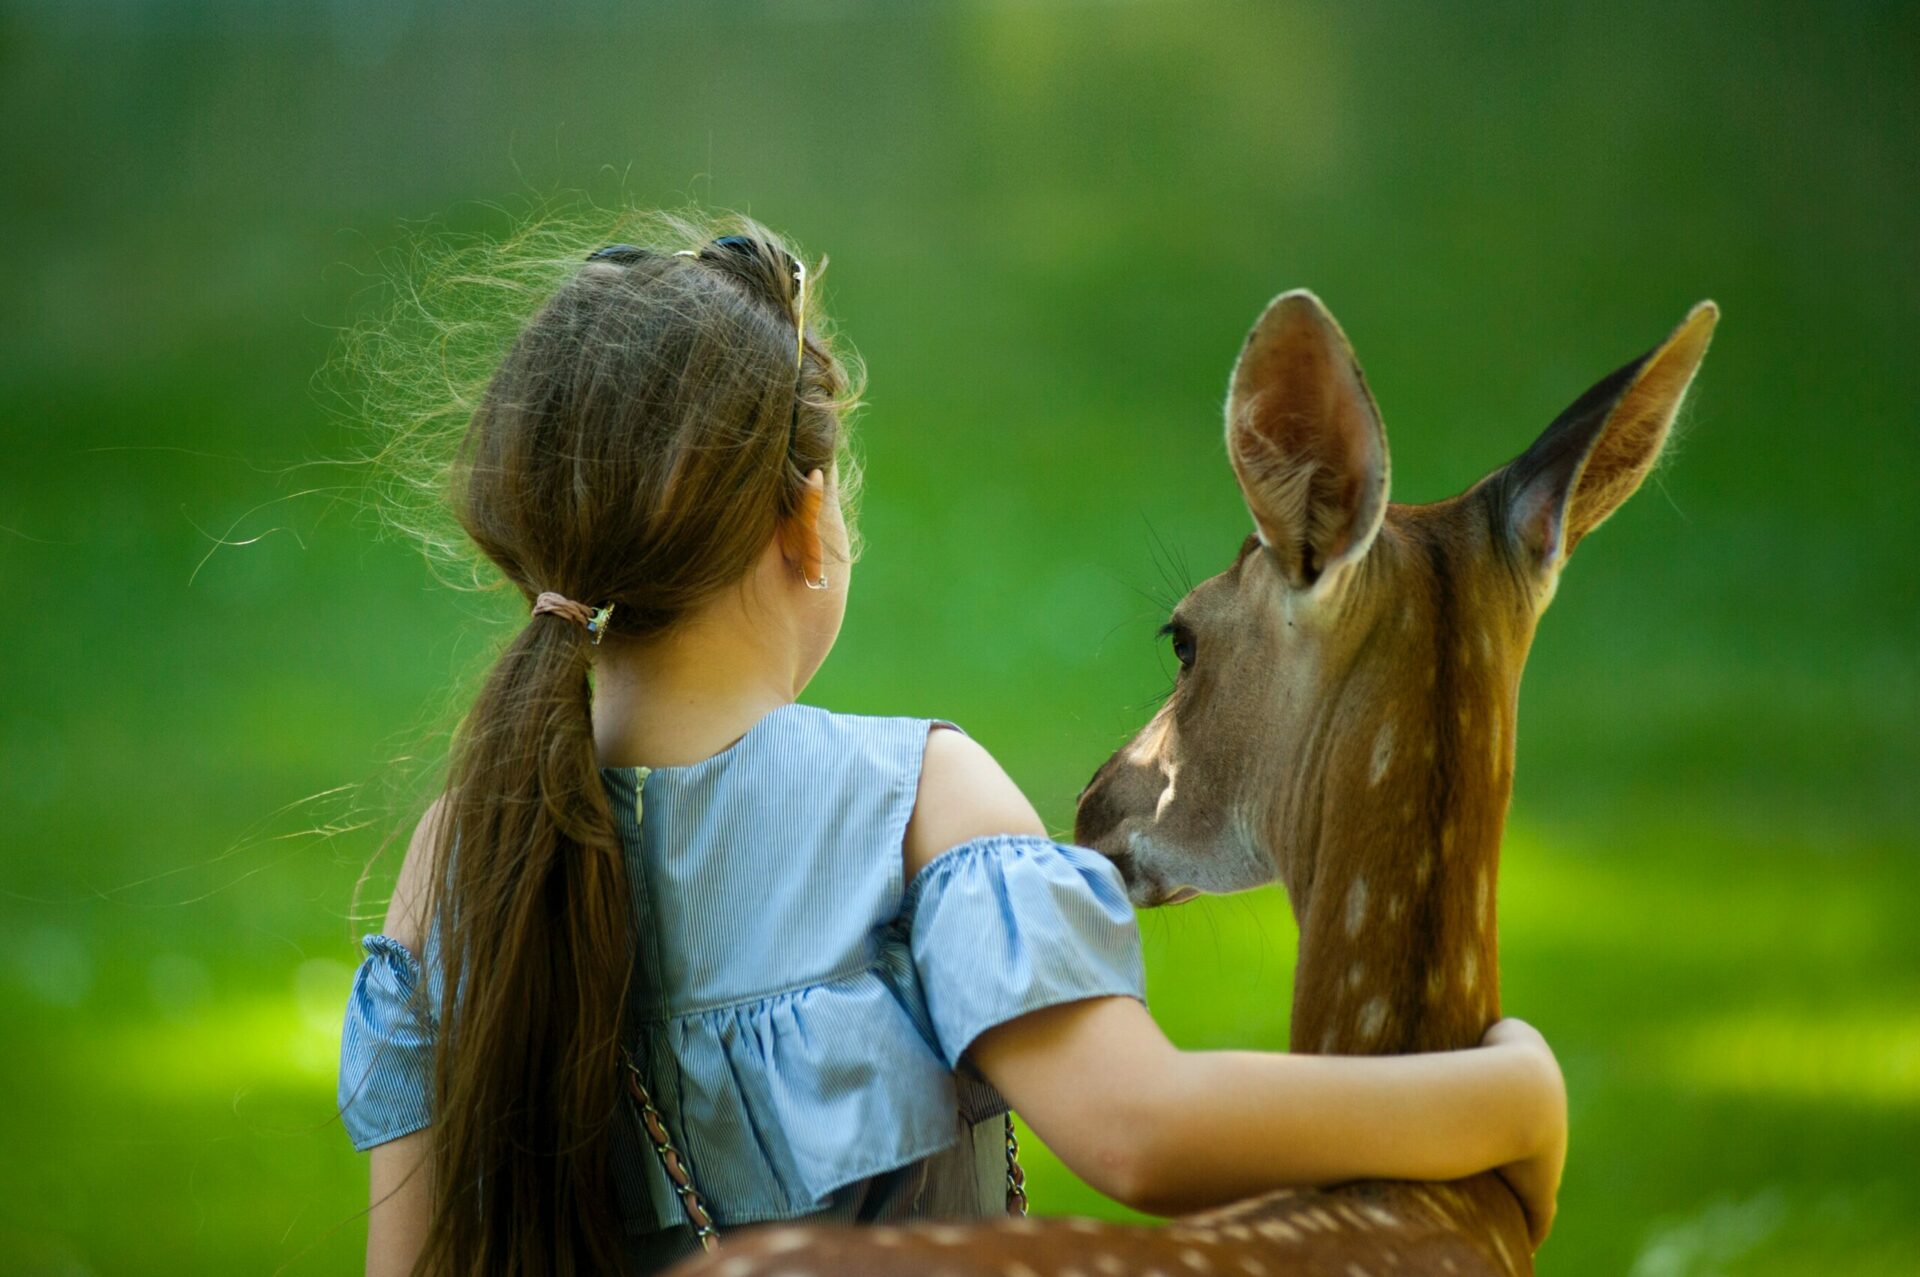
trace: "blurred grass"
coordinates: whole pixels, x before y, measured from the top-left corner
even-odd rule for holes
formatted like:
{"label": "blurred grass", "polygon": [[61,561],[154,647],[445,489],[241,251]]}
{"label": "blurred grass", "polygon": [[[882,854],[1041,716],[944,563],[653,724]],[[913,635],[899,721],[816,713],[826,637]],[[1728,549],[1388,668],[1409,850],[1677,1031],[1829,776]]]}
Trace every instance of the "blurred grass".
{"label": "blurred grass", "polygon": [[[359,867],[416,811],[417,779],[393,758],[430,757],[460,687],[499,635],[492,605],[439,592],[418,560],[354,513],[351,472],[293,466],[352,446],[327,394],[334,333],[373,306],[381,257],[417,218],[498,231],[497,201],[580,187],[600,201],[741,206],[831,256],[829,304],[870,365],[866,539],[844,637],[808,699],[854,711],[944,714],[984,739],[1060,827],[1082,780],[1155,704],[1168,675],[1151,635],[1171,598],[1230,558],[1245,523],[1218,441],[1225,373],[1247,323],[1283,287],[1315,287],[1354,340],[1389,425],[1399,499],[1444,497],[1517,452],[1584,386],[1657,340],[1702,295],[1726,311],[1672,465],[1579,553],[1532,652],[1502,903],[1506,1000],[1555,1042],[1574,1097],[1574,1150],[1545,1274],[1907,1273],[1920,1246],[1920,836],[1915,479],[1920,479],[1915,10],[1904,5],[1727,9],[1108,4],[624,6],[132,3],[0,5],[0,264],[0,573],[12,600],[0,622],[0,1012],[10,1026],[0,1074],[16,1110],[0,1145],[0,1266],[16,1272],[341,1271],[359,1262],[365,1167],[331,1119],[335,1036],[358,933],[379,925],[392,856],[347,914]],[[1293,928],[1270,891],[1146,917],[1153,1008],[1191,1046],[1284,1046]],[[1034,1151],[1041,1209],[1112,1211]]]}

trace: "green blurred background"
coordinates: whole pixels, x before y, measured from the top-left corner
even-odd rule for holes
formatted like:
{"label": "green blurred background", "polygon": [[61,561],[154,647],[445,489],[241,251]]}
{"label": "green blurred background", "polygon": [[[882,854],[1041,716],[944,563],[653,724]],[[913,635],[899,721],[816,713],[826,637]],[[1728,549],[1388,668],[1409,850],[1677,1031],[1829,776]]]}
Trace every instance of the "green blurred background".
{"label": "green blurred background", "polygon": [[[1913,1273],[1920,1260],[1920,703],[1915,667],[1920,279],[1920,22],[1908,4],[1785,7],[783,3],[703,6],[332,3],[0,5],[0,582],[1,1093],[0,1272],[356,1272],[364,1244],[365,1166],[332,1116],[339,1020],[362,932],[378,929],[397,854],[353,888],[384,836],[412,825],[426,761],[509,619],[491,601],[450,593],[359,509],[357,472],[297,463],[348,455],[358,439],[334,397],[338,331],[370,313],[386,257],[422,220],[497,235],[534,200],[742,208],[831,258],[828,305],[868,363],[866,542],[843,638],[807,698],[843,710],[948,715],[982,738],[1063,830],[1080,783],[1166,692],[1171,661],[1151,636],[1173,596],[1229,561],[1246,527],[1219,440],[1226,372],[1247,325],[1276,291],[1313,286],[1353,338],[1390,428],[1398,499],[1443,498],[1515,454],[1587,384],[1654,343],[1702,296],[1725,310],[1670,466],[1578,553],[1531,656],[1501,903],[1507,1004],[1555,1043],[1572,1091],[1573,1152],[1545,1274]],[[1152,1006],[1182,1044],[1284,1047],[1294,928],[1274,889],[1145,916]],[[1114,1212],[1036,1151],[1041,1210]]]}

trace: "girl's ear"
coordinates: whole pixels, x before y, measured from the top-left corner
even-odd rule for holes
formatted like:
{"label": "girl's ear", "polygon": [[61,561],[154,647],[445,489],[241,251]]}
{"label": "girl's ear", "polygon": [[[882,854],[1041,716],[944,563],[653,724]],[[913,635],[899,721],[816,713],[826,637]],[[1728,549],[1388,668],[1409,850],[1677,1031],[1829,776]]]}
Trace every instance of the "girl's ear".
{"label": "girl's ear", "polygon": [[781,525],[778,534],[784,556],[807,583],[823,579],[825,571],[825,549],[821,531],[821,517],[826,497],[826,478],[822,469],[816,468],[807,475],[794,512]]}

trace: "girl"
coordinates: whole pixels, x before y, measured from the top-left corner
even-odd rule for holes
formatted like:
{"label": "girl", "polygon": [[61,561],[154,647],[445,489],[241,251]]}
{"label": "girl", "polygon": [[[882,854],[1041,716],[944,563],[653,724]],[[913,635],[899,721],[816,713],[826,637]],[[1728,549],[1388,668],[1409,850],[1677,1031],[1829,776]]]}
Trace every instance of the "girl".
{"label": "girl", "polygon": [[1367,1177],[1452,1178],[1500,1166],[1524,1197],[1538,1242],[1550,1221],[1565,1142],[1564,1096],[1555,1060],[1537,1033],[1507,1020],[1476,1050],[1374,1059],[1176,1050],[1145,1010],[1138,933],[1117,870],[1094,852],[1049,840],[1035,810],[982,747],[942,720],[851,716],[795,703],[836,640],[851,581],[842,420],[856,396],[832,343],[807,321],[817,302],[802,263],[766,228],[739,218],[731,234],[650,249],[618,244],[587,254],[519,333],[472,414],[450,472],[453,508],[468,535],[528,601],[528,620],[494,666],[456,738],[447,787],[416,829],[381,933],[366,935],[343,1031],[339,1099],[355,1148],[372,1151],[369,1274],[652,1272],[696,1248],[706,1227],[818,1216],[849,1221],[995,1214],[1012,1201],[1010,1102],[1075,1172],[1117,1200],[1157,1214],[1204,1208],[1278,1187]]}

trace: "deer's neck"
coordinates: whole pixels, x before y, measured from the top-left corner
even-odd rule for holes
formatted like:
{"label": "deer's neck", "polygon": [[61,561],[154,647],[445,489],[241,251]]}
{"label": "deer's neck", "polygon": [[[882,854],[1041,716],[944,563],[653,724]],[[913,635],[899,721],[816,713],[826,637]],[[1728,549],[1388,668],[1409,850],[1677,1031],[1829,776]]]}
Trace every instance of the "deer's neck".
{"label": "deer's neck", "polygon": [[1286,875],[1301,930],[1292,1019],[1292,1049],[1323,1054],[1407,1053],[1474,1046],[1499,1013],[1496,917],[1498,856],[1510,792],[1515,681],[1502,677],[1493,641],[1456,642],[1423,676],[1426,709],[1414,722],[1358,724],[1328,735],[1340,742],[1325,761],[1309,826],[1315,830],[1311,857]]}

